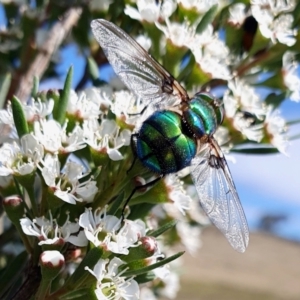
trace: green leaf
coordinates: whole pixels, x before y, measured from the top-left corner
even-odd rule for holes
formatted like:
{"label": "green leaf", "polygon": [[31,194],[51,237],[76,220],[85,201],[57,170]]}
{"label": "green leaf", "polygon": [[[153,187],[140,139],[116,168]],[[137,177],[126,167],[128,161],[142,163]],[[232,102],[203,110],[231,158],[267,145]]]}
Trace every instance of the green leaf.
{"label": "green leaf", "polygon": [[129,219],[133,220],[146,217],[154,205],[155,204],[145,203],[141,203],[143,204],[133,205],[134,206],[130,207],[131,211],[128,217]]}
{"label": "green leaf", "polygon": [[0,84],[0,109],[4,108],[4,103],[5,105],[6,98],[11,82],[11,75],[12,74],[8,73],[3,76],[3,77]]}
{"label": "green leaf", "polygon": [[182,60],[188,60],[188,62],[180,71],[179,75],[177,76],[177,80],[180,82],[186,79],[192,71],[193,67],[194,69],[195,62],[195,58],[191,51],[189,50],[185,55],[184,59]]}
{"label": "green leaf", "polygon": [[274,75],[270,77],[265,80],[255,84],[257,86],[265,86],[271,88],[277,89],[286,90],[286,87],[284,83],[283,76],[281,72],[279,72]]}
{"label": "green leaf", "polygon": [[249,148],[243,148],[237,149],[239,148],[234,148],[230,150],[232,152],[244,154],[272,154],[279,153],[278,149],[274,147],[253,147]]}
{"label": "green leaf", "polygon": [[81,300],[97,300],[97,298],[94,291],[96,289],[94,288],[84,288],[78,290],[72,291],[63,295],[59,297],[59,299],[64,300],[74,299]]}
{"label": "green leaf", "polygon": [[270,41],[269,39],[264,37],[261,33],[260,29],[258,28],[255,35],[252,46],[248,54],[248,57],[251,57],[258,52],[264,49],[269,45]]}
{"label": "green leaf", "polygon": [[154,272],[148,272],[148,273],[140,275],[135,277],[134,280],[139,284],[140,284],[152,281],[156,278],[156,276]]}
{"label": "green leaf", "polygon": [[87,61],[88,71],[90,75],[92,80],[94,81],[98,79],[99,77],[99,71],[98,66],[96,62],[93,58],[94,57],[89,57]]}
{"label": "green leaf", "polygon": [[53,115],[54,119],[60,123],[61,125],[63,124],[65,120],[66,110],[70,94],[70,92],[72,84],[73,71],[73,67],[71,66],[68,72],[65,82],[64,87],[59,100],[60,101],[56,102],[53,110]]}
{"label": "green leaf", "polygon": [[172,228],[177,224],[177,220],[173,220],[169,222],[168,222],[162,226],[158,229],[153,231],[148,232],[147,234],[148,236],[157,237],[164,233],[166,231]]}
{"label": "green leaf", "polygon": [[272,105],[274,108],[279,107],[282,102],[286,99],[286,93],[274,94],[276,93],[270,93],[265,99],[265,103],[268,105]]}
{"label": "green leaf", "polygon": [[12,101],[11,99],[13,117],[14,121],[17,131],[19,138],[20,138],[24,135],[29,133],[28,125],[26,119],[21,102],[20,103],[19,99],[14,96],[13,97]]}
{"label": "green leaf", "polygon": [[109,215],[116,215],[117,212],[123,202],[124,198],[124,192],[123,192],[118,195],[118,197],[114,200],[113,201],[113,202],[107,213]]}
{"label": "green leaf", "polygon": [[293,9],[292,13],[294,17],[294,19],[293,23],[292,28],[295,28],[298,24],[299,26],[300,20],[300,3],[298,0],[298,3],[297,3],[295,8]]}
{"label": "green leaf", "polygon": [[23,271],[23,268],[28,259],[28,255],[26,251],[22,251],[19,255],[15,257],[11,263],[6,267],[5,271],[1,274],[0,281],[0,299],[3,299],[3,296],[12,285],[20,276],[20,275]]}
{"label": "green leaf", "polygon": [[90,274],[86,269],[85,271],[85,267],[89,267],[91,270],[97,262],[101,259],[103,252],[101,248],[93,248],[87,253],[75,271],[66,282],[65,287],[69,290],[77,288],[81,285],[83,280]]}
{"label": "green leaf", "polygon": [[[153,270],[166,264],[178,258],[184,254],[185,253],[184,251],[176,254],[160,261],[149,266],[134,270],[129,270],[123,273],[122,275],[126,277],[136,276],[137,275],[141,275]],[[124,269],[126,269],[128,266],[129,268],[133,265],[139,264],[138,263],[138,261],[137,261],[124,265]],[[144,262],[144,260],[141,261]]]}
{"label": "green leaf", "polygon": [[196,29],[196,31],[198,34],[202,33],[213,20],[217,12],[218,6],[218,4],[215,4],[204,14],[201,20]]}
{"label": "green leaf", "polygon": [[296,134],[298,135],[294,135],[289,138],[289,140],[293,140],[300,139],[300,134]]}
{"label": "green leaf", "polygon": [[36,76],[34,76],[33,83],[32,92],[31,90],[31,95],[34,99],[36,97],[38,92],[39,86],[39,78]]}
{"label": "green leaf", "polygon": [[288,121],[287,120],[286,125],[290,126],[295,125],[300,123],[300,119],[298,119],[294,120]]}

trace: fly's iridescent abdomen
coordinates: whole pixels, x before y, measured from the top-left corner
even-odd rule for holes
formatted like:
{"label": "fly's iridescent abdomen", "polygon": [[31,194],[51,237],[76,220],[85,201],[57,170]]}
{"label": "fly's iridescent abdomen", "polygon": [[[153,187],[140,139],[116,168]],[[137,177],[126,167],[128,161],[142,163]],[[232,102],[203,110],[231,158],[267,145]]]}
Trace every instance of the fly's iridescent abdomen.
{"label": "fly's iridescent abdomen", "polygon": [[133,140],[133,148],[137,156],[146,167],[156,173],[163,174],[168,174],[176,172],[188,166],[196,153],[197,144],[194,138],[184,134],[182,126],[182,117],[177,113],[172,111],[164,110],[162,111],[157,111],[144,121],[139,131]]}
{"label": "fly's iridescent abdomen", "polygon": [[217,100],[206,94],[197,94],[188,104],[185,109],[182,116],[174,111],[165,110],[156,112],[144,121],[139,131],[133,138],[133,148],[137,156],[145,166],[155,173],[162,174],[167,174],[174,173],[190,165],[191,161],[197,153],[197,140],[206,135],[212,135],[223,118],[221,106],[216,106]]}

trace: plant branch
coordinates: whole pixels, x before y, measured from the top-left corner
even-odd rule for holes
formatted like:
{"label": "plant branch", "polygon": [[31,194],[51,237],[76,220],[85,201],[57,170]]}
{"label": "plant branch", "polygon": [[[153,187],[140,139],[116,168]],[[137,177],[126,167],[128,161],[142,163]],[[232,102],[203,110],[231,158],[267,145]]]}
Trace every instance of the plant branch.
{"label": "plant branch", "polygon": [[51,58],[53,54],[59,47],[70,31],[72,27],[76,24],[81,14],[82,10],[81,8],[70,8],[62,17],[51,29],[48,34],[48,38],[42,47],[40,48],[38,53],[31,64],[30,64],[26,70],[17,70],[12,78],[12,82],[10,90],[8,94],[8,99],[11,99],[13,95],[17,96],[20,100],[24,102],[30,94],[33,84],[34,76],[41,78],[49,65]]}

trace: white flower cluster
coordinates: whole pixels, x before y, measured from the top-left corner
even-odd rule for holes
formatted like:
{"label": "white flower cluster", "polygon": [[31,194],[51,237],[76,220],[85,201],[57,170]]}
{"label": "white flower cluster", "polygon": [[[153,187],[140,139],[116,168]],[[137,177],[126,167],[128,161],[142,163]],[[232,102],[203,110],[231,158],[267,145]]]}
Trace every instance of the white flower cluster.
{"label": "white flower cluster", "polygon": [[[49,220],[45,218],[37,218],[32,221],[27,217],[20,220],[22,229],[26,235],[38,237],[39,241],[39,245],[58,245],[62,246],[68,242],[76,246],[81,247],[87,246],[89,240],[95,247],[101,247],[108,253],[121,254],[128,255],[130,247],[137,247],[141,244],[140,240],[146,236],[146,226],[144,222],[140,220],[131,221],[126,219],[124,225],[122,225],[122,220],[112,215],[107,215],[106,209],[102,210],[98,209],[93,213],[91,210],[86,208],[84,213],[80,215],[79,223],[69,222],[69,217],[62,226],[59,226],[56,220],[52,219],[51,213]],[[90,273],[96,277],[97,283],[95,293],[99,299],[139,299],[139,287],[137,283],[133,278],[127,279],[122,276],[122,272],[118,272],[118,267],[126,263],[120,259],[114,256],[112,259],[100,259],[93,269],[86,268]],[[153,261],[156,261],[155,256],[159,257],[160,253],[156,245],[154,245],[155,251],[153,255]]]}
{"label": "white flower cluster", "polygon": [[[34,243],[34,239],[38,239],[38,246],[45,250],[41,256],[41,265],[46,260],[46,252],[51,262],[59,268],[68,263],[67,258],[63,259],[61,253],[70,246],[85,250],[88,245],[102,250],[106,254],[91,268],[85,267],[95,278],[97,282],[95,290],[98,299],[141,299],[143,292],[151,287],[151,283],[141,289],[134,277],[123,276],[126,268],[122,271],[121,266],[126,266],[126,257],[130,257],[132,251],[143,246],[148,254],[145,260],[146,265],[157,263],[163,256],[161,252],[173,254],[171,245],[160,243],[159,248],[155,238],[147,235],[146,223],[139,219],[124,219],[108,213],[110,206],[106,205],[101,209],[94,206],[98,196],[113,189],[99,188],[99,178],[91,174],[90,161],[82,161],[77,153],[87,148],[99,155],[103,164],[98,166],[106,172],[105,178],[101,177],[100,186],[114,174],[118,176],[129,168],[129,163],[124,170],[105,168],[106,164],[122,164],[128,157],[123,153],[126,146],[129,150],[131,131],[139,116],[132,116],[129,112],[140,111],[138,100],[126,91],[113,92],[111,88],[105,86],[100,89],[90,88],[78,95],[71,90],[66,112],[68,119],[63,125],[52,118],[54,99],[42,102],[39,98],[32,99],[29,105],[20,104],[23,109],[27,123],[31,125],[32,131],[18,139],[11,107],[0,112],[0,123],[3,130],[2,140],[3,144],[0,150],[0,189],[10,188],[15,185],[14,177],[27,187],[34,186],[34,180],[42,185],[44,190],[41,200],[32,199],[33,194],[29,195],[33,213],[28,206],[26,216],[20,217],[19,221],[29,251]],[[170,176],[165,181],[167,203],[164,204],[164,212],[156,206],[147,221],[148,225],[153,229],[158,228],[160,223],[172,219],[179,218],[186,224],[177,226],[178,239],[191,251],[196,251],[200,245],[199,230],[189,224],[195,220],[188,215],[193,200],[184,192],[183,184],[178,178]],[[178,288],[178,275],[171,272],[168,267],[163,266],[153,270],[159,280],[152,284],[161,295],[174,297]],[[114,113],[117,119],[107,119],[108,109]],[[6,201],[9,205],[15,201],[13,196]],[[118,124],[125,120],[127,124],[125,128]],[[122,186],[122,181],[116,179],[117,183]],[[17,198],[19,203],[23,203],[22,198]],[[195,233],[191,235],[186,232],[190,230]],[[79,252],[71,261],[78,258]],[[155,214],[158,210],[163,214]],[[186,220],[184,215],[189,216]],[[124,180],[129,176],[125,175]]]}
{"label": "white flower cluster", "polygon": [[[16,137],[16,129],[13,125],[14,123],[11,109],[0,111],[0,125],[2,129],[1,139],[4,143],[0,149],[0,176],[7,176],[11,175],[18,176],[30,175],[39,169],[45,182],[57,197],[68,203],[74,204],[78,201],[88,203],[92,202],[97,191],[96,183],[91,177],[83,182],[82,178],[87,176],[89,171],[76,159],[68,161],[62,170],[59,156],[64,156],[84,148],[88,145],[97,152],[102,152],[114,161],[124,159],[119,150],[122,146],[129,146],[131,131],[127,129],[121,130],[114,120],[101,119],[102,112],[98,109],[104,103],[109,104],[104,88],[101,92],[87,90],[79,95],[72,91],[69,99],[67,112],[70,116],[75,116],[83,122],[76,124],[71,132],[67,131],[68,121],[62,127],[56,120],[49,118],[53,108],[53,99],[43,103],[39,100],[32,99],[31,105],[23,105],[27,121],[32,123],[33,132],[22,136],[20,140]],[[91,96],[87,99],[87,93]],[[98,119],[100,115],[100,123]]]}

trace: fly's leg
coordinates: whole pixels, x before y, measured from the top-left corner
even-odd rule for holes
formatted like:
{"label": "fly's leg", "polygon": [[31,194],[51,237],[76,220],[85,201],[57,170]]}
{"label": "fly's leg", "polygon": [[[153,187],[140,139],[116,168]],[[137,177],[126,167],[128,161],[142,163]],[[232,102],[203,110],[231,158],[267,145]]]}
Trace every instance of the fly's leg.
{"label": "fly's leg", "polygon": [[123,221],[125,217],[124,215],[125,209],[129,202],[131,198],[132,198],[136,191],[153,186],[156,183],[165,176],[163,175],[165,174],[161,174],[160,176],[149,182],[143,185],[137,186],[134,188],[128,198],[127,198],[122,210],[121,219]]}
{"label": "fly's leg", "polygon": [[145,106],[140,112],[136,113],[128,113],[129,116],[134,116],[141,115],[145,112],[148,107],[149,106]]}
{"label": "fly's leg", "polygon": [[127,171],[126,170],[127,175],[132,169],[135,163],[137,158],[136,153],[135,146],[134,137],[135,139],[138,135],[138,133],[134,133],[136,134],[132,134],[130,139],[130,143],[133,151],[134,157],[134,158],[131,165]]}

